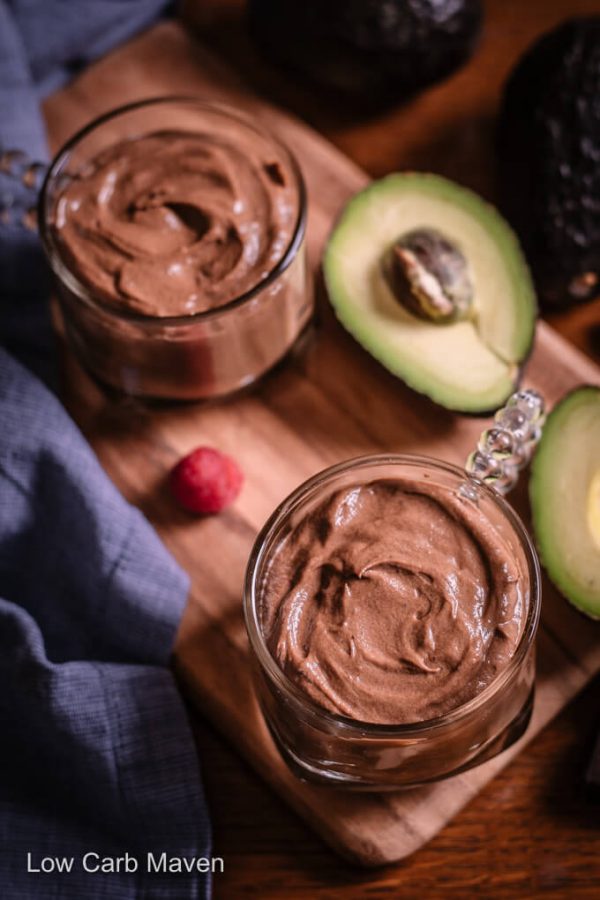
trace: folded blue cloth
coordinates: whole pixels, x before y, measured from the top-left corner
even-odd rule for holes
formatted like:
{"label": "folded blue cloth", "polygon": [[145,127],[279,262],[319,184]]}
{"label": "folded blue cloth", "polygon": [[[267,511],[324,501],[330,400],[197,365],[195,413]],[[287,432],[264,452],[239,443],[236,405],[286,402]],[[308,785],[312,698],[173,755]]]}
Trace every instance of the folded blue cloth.
{"label": "folded blue cloth", "polygon": [[[141,514],[125,502],[105,475],[86,442],[53,393],[32,372],[32,367],[51,383],[52,354],[47,312],[48,277],[36,235],[19,225],[22,214],[34,200],[34,189],[4,171],[28,163],[19,160],[0,167],[0,294],[0,451],[0,898],[194,898],[210,895],[210,876],[198,870],[174,874],[167,861],[210,857],[210,829],[189,722],[167,662],[190,585]],[[45,136],[38,106],[40,91],[55,88],[75,69],[150,22],[166,4],[160,0],[0,0],[0,152],[20,148],[34,161],[46,158]],[[51,859],[64,860],[61,873]]]}

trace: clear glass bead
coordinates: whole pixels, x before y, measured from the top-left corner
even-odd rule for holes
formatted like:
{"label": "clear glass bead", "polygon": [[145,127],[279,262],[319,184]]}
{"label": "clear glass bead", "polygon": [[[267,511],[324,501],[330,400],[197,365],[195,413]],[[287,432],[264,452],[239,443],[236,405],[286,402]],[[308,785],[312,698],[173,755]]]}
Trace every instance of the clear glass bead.
{"label": "clear glass bead", "polygon": [[494,479],[500,477],[502,473],[502,468],[499,461],[490,453],[485,453],[477,449],[469,458],[467,462],[467,469],[474,477],[486,482],[490,479]]}
{"label": "clear glass bead", "polygon": [[21,179],[24,186],[35,191],[40,190],[48,167],[44,164],[39,162],[33,162],[28,165],[21,176]]}
{"label": "clear glass bead", "polygon": [[544,410],[544,401],[541,395],[536,391],[532,389],[521,390],[512,395],[506,404],[507,408],[517,408],[527,416],[530,421],[534,422],[543,416]]}
{"label": "clear glass bead", "polygon": [[517,407],[504,407],[496,413],[495,420],[496,424],[501,428],[511,432],[518,441],[524,441],[528,440],[532,424],[527,414]]}
{"label": "clear glass bead", "polygon": [[493,427],[483,432],[479,442],[478,449],[484,452],[492,453],[496,459],[508,458],[514,454],[516,442],[514,435],[507,430]]}
{"label": "clear glass bead", "polygon": [[26,153],[18,148],[13,150],[6,150],[0,151],[0,172],[11,176],[20,175],[22,170],[28,163],[29,159]]}

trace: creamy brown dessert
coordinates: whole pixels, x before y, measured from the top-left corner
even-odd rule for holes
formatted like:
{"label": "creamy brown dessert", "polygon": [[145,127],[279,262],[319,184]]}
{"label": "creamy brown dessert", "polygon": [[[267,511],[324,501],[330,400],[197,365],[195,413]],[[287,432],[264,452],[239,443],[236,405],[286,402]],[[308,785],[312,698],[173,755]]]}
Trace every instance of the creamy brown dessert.
{"label": "creamy brown dessert", "polygon": [[277,547],[264,578],[259,618],[271,653],[285,674],[317,703],[331,711],[360,721],[390,725],[428,720],[449,712],[481,692],[508,664],[522,634],[527,611],[521,585],[526,581],[518,563],[509,556],[504,541],[488,519],[458,493],[424,481],[380,480],[335,491],[292,528]]}
{"label": "creamy brown dessert", "polygon": [[209,133],[162,131],[112,145],[91,159],[63,191],[57,203],[54,224],[59,245],[72,273],[97,296],[119,307],[153,316],[183,316],[218,307],[249,291],[265,279],[284,255],[292,239],[298,217],[297,189],[282,163],[267,153],[264,139],[248,130],[242,142]]}
{"label": "creamy brown dessert", "polygon": [[305,191],[301,174],[289,150],[249,120],[226,108],[189,99],[159,98],[119,109],[92,124],[61,150],[51,165],[40,202],[40,232],[49,261],[57,277],[58,294],[67,340],[83,366],[103,385],[132,396],[151,399],[190,400],[214,398],[248,387],[285,357],[308,327],[314,306],[305,257]]}

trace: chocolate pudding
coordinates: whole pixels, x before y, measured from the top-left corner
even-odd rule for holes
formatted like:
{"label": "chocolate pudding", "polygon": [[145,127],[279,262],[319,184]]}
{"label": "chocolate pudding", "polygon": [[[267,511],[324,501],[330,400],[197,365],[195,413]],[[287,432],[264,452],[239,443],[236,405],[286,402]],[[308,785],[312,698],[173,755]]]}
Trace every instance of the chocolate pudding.
{"label": "chocolate pudding", "polygon": [[102,383],[132,396],[162,399],[202,399],[225,395],[251,384],[285,357],[309,323],[313,308],[312,290],[308,284],[304,244],[305,220],[305,190],[298,166],[287,149],[251,122],[227,108],[195,101],[166,98],[125,107],[89,126],[58,154],[51,167],[42,195],[40,229],[47,255],[58,280],[59,297],[67,339],[82,364]]}
{"label": "chocolate pudding", "polygon": [[153,316],[180,316],[217,308],[246,293],[266,278],[285,253],[291,241],[297,221],[297,197],[290,173],[267,153],[262,141],[247,137],[242,144],[206,133],[158,132],[112,145],[94,157],[66,188],[58,200],[54,228],[71,272],[97,296],[121,309]]}
{"label": "chocolate pudding", "polygon": [[381,479],[337,490],[310,511],[279,541],[264,577],[259,616],[269,650],[284,673],[314,701],[329,711],[363,722],[393,725],[424,721],[447,713],[479,694],[508,665],[523,632],[527,611],[522,585],[528,582],[520,565],[508,552],[505,541],[488,518],[456,491],[447,490],[435,484],[407,479]]}

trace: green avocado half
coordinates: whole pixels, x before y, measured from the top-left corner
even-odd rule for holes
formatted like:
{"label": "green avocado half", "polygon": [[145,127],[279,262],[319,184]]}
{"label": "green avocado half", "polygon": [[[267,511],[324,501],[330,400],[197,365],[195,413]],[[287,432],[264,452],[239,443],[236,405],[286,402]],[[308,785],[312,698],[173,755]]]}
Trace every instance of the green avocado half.
{"label": "green avocado half", "polygon": [[[374,182],[350,200],[335,227],[325,251],[323,269],[329,296],[338,319],[362,346],[395,375],[442,406],[457,411],[482,414],[501,406],[514,390],[533,341],[537,308],[531,276],[515,235],[497,211],[471,191],[437,175],[421,173],[397,173]],[[467,262],[473,297],[469,317],[448,321],[427,321],[399,302],[385,273],[384,259],[400,238],[430,229],[457,248]]]}
{"label": "green avocado half", "polygon": [[600,618],[600,387],[586,386],[572,391],[554,408],[545,425],[532,465],[529,487],[535,537],[542,562],[553,582],[572,604],[593,618]]}

